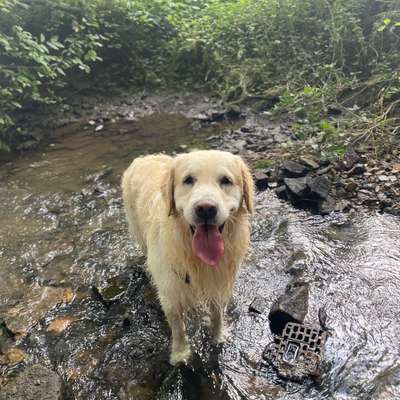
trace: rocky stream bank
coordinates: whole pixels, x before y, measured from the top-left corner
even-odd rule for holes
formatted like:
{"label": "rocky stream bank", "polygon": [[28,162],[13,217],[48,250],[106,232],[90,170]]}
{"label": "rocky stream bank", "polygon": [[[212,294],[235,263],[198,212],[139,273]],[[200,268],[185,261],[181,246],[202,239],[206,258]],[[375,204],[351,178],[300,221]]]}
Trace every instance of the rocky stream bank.
{"label": "rocky stream bank", "polygon": [[[0,203],[0,396],[0,400],[61,399],[103,400],[227,399],[370,399],[385,400],[400,397],[398,314],[400,265],[399,219],[394,215],[398,209],[399,154],[397,148],[383,160],[376,160],[355,147],[341,160],[322,160],[312,146],[308,150],[292,135],[289,122],[282,123],[225,108],[208,97],[167,95],[113,99],[79,99],[48,117],[38,116],[27,139],[36,143],[22,146],[23,153],[3,162],[0,172]],[[146,153],[164,151],[171,154],[199,147],[225,149],[242,155],[253,167],[258,190],[256,211],[252,221],[251,249],[236,283],[233,299],[227,312],[230,339],[220,348],[210,345],[207,331],[196,314],[189,316],[188,324],[195,355],[192,366],[173,368],[168,364],[169,333],[152,286],[144,271],[144,257],[129,239],[123,214],[119,186],[121,173],[134,157]],[[314,326],[327,325],[331,333],[325,349],[324,362],[317,380],[288,381],[263,359],[264,350],[273,340],[270,310],[286,309],[284,294],[299,299],[294,318]]]}

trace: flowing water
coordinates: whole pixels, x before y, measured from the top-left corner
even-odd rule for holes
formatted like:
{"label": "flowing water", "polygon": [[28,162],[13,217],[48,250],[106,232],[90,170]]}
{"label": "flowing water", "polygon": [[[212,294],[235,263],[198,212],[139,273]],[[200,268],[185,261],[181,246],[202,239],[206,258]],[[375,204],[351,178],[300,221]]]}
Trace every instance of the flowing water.
{"label": "flowing water", "polygon": [[[278,200],[272,192],[257,194],[257,209],[252,221],[253,228],[251,249],[236,284],[233,299],[227,313],[230,340],[220,349],[209,344],[206,330],[195,315],[190,320],[190,334],[195,354],[192,368],[173,368],[168,365],[169,332],[152,287],[143,271],[143,258],[128,236],[122,208],[119,185],[121,173],[135,156],[151,152],[179,150],[204,143],[207,136],[217,133],[223,126],[194,130],[189,119],[175,115],[152,115],[137,122],[107,126],[100,137],[78,124],[65,128],[65,134],[45,148],[0,166],[0,320],[8,333],[0,335],[0,354],[18,354],[17,360],[0,361],[1,383],[6,389],[26,365],[39,363],[56,372],[62,378],[64,399],[398,399],[400,394],[400,220],[394,216],[364,213],[323,217],[310,215]],[[294,273],[308,282],[310,288],[309,309],[306,322],[318,323],[318,309],[323,307],[328,315],[328,324],[333,332],[326,345],[324,369],[320,380],[296,383],[280,380],[273,369],[262,362],[261,354],[272,338],[268,323],[268,309],[292,279]],[[249,305],[256,296],[266,299],[267,309],[261,314],[249,313]],[[6,353],[17,347],[20,352]]]}

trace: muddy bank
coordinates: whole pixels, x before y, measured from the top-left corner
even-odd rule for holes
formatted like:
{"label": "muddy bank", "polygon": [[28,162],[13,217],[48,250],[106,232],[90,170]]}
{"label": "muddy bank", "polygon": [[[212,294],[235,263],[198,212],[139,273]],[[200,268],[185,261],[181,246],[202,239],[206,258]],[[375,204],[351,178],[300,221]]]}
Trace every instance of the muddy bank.
{"label": "muddy bank", "polygon": [[232,119],[238,118],[241,113],[224,106],[221,101],[206,94],[198,93],[170,93],[151,94],[135,93],[126,93],[119,95],[115,93],[110,96],[102,94],[95,95],[67,94],[63,104],[52,106],[48,106],[42,109],[26,109],[17,116],[17,127],[22,133],[15,136],[16,141],[13,146],[14,153],[25,152],[38,147],[43,143],[48,144],[51,139],[61,136],[65,133],[63,128],[77,123],[81,124],[85,122],[89,125],[85,129],[100,134],[107,125],[113,131],[113,124],[124,125],[119,129],[126,130],[141,118],[146,116],[160,114],[171,114],[180,115],[194,121],[194,126],[200,129],[201,124],[219,122],[227,118]]}
{"label": "muddy bank", "polygon": [[[53,393],[52,398],[74,399],[322,399],[396,398],[400,396],[398,315],[400,263],[399,220],[394,216],[372,212],[337,213],[323,217],[296,209],[276,196],[273,189],[258,193],[256,213],[253,218],[251,250],[236,284],[233,299],[227,313],[229,340],[222,348],[211,347],[206,329],[197,315],[191,315],[188,322],[192,345],[196,353],[192,367],[171,368],[168,363],[169,332],[152,287],[143,269],[143,257],[128,236],[121,205],[119,182],[122,171],[136,155],[159,151],[184,151],[193,147],[214,146],[222,133],[221,146],[243,154],[255,166],[260,154],[228,136],[241,127],[207,121],[199,124],[180,115],[154,114],[131,121],[104,121],[103,128],[97,131],[93,115],[78,123],[66,126],[54,136],[50,146],[3,164],[0,174],[0,218],[0,348],[1,394],[16,399]],[[262,358],[263,351],[273,338],[268,319],[269,310],[295,276],[307,283],[309,293],[306,323],[318,324],[318,313],[321,307],[327,312],[327,323],[334,333],[327,343],[322,376],[319,382],[305,381],[298,383],[283,380]],[[277,142],[291,131],[271,126]],[[251,304],[259,310],[255,313],[249,309]]]}

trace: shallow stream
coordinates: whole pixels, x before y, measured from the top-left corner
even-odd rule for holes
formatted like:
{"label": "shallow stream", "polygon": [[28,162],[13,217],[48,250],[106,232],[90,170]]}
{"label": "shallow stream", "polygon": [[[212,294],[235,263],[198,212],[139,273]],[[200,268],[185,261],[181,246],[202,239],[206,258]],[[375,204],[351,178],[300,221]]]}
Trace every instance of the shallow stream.
{"label": "shallow stream", "polygon": [[[206,138],[226,128],[224,124],[194,130],[191,120],[181,116],[158,114],[137,121],[106,125],[101,134],[95,135],[94,128],[76,124],[63,128],[65,133],[47,147],[0,166],[0,322],[4,322],[10,335],[0,335],[0,348],[5,355],[10,348],[19,348],[19,357],[1,365],[3,393],[17,393],[8,390],[26,365],[39,363],[56,372],[63,379],[62,392],[65,399],[317,399],[400,399],[400,221],[397,217],[368,212],[349,215],[313,216],[278,200],[272,192],[264,192],[257,195],[257,210],[252,221],[253,229],[251,250],[237,281],[232,302],[228,310],[229,340],[221,349],[210,346],[206,331],[195,316],[190,321],[191,336],[196,354],[192,368],[173,368],[168,365],[169,332],[153,290],[142,269],[143,257],[129,239],[121,206],[120,174],[137,155],[160,151],[174,152],[204,145]],[[318,323],[318,309],[324,307],[333,333],[326,345],[324,372],[320,380],[295,383],[282,381],[272,368],[262,363],[261,353],[272,338],[268,323],[268,309],[285,288],[294,274],[300,275],[310,286],[309,312],[305,322]],[[256,296],[265,298],[267,306],[262,314],[249,313],[249,305]]]}

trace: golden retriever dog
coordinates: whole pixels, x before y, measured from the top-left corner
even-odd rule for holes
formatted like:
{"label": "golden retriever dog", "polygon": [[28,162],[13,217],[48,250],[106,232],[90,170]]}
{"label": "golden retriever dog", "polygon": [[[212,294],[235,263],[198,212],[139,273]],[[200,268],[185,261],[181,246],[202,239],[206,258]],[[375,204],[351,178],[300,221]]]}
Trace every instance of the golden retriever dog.
{"label": "golden retriever dog", "polygon": [[184,314],[187,310],[203,304],[209,306],[211,335],[218,344],[224,341],[223,324],[223,312],[231,296],[234,280],[248,247],[250,231],[248,217],[253,210],[254,186],[249,169],[240,157],[227,152],[212,150],[201,150],[172,157],[165,155],[151,155],[135,159],[123,175],[122,184],[124,206],[130,231],[147,256],[147,267],[158,293],[160,302],[172,332],[172,342],[170,360],[171,365],[190,360],[191,352],[184,325]]}

